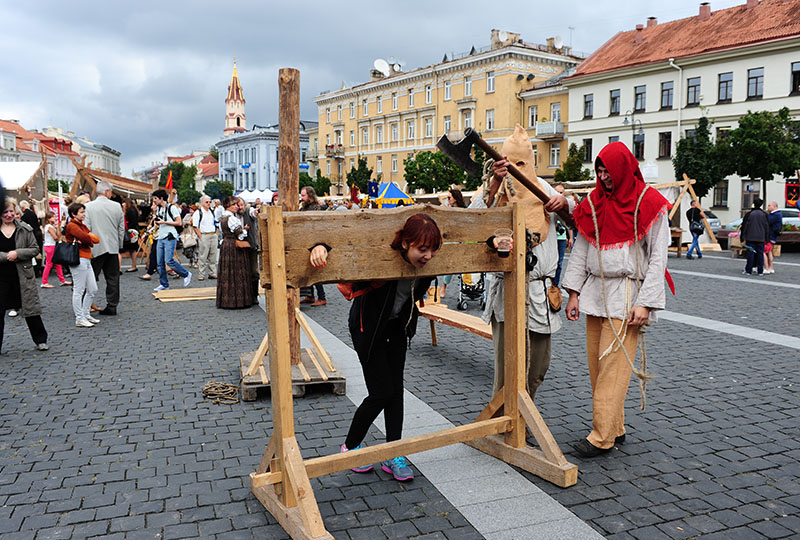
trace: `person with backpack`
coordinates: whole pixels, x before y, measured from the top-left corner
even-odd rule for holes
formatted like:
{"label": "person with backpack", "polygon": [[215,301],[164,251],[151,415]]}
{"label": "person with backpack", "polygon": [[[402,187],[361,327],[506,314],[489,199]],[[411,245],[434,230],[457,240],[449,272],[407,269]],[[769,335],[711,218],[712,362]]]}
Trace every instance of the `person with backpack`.
{"label": "person with backpack", "polygon": [[[418,312],[415,304],[426,292],[433,277],[342,284],[340,288],[347,298],[353,300],[349,315],[349,328],[353,344],[362,367],[368,395],[356,410],[341,451],[346,452],[360,448],[374,420],[383,411],[387,443],[402,438],[403,416],[403,381],[406,351],[409,340],[415,335]],[[391,248],[401,252],[404,262],[418,269],[423,268],[438,252],[442,244],[442,235],[435,221],[427,214],[417,214],[410,217],[395,235]],[[410,481],[414,475],[405,458],[401,456],[381,463],[382,470],[392,475],[396,481]],[[326,264],[330,248],[322,243],[311,248],[310,262],[313,267],[320,268]],[[370,465],[353,468],[353,472],[368,472],[374,468]]]}
{"label": "person with backpack", "polygon": [[689,228],[692,235],[692,243],[685,257],[690,260],[693,259],[692,253],[696,250],[697,258],[701,259],[703,256],[699,246],[699,237],[703,234],[705,227],[702,220],[706,217],[702,210],[700,209],[696,200],[691,200],[691,208],[686,211],[686,216],[689,223]]}
{"label": "person with backpack", "polygon": [[178,238],[183,227],[179,208],[174,204],[167,201],[167,192],[163,189],[158,189],[152,193],[153,201],[157,207],[156,212],[156,224],[158,224],[157,242],[157,261],[160,285],[153,290],[158,291],[170,288],[166,267],[168,264],[180,277],[184,278],[184,286],[189,286],[192,276],[191,272],[187,270],[176,261],[174,257]]}

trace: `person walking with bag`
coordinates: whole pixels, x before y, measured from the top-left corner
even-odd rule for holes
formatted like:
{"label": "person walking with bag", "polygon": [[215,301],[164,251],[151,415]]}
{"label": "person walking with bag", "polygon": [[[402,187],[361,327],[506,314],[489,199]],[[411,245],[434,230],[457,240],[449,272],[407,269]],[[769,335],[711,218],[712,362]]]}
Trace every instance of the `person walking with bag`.
{"label": "person walking with bag", "polygon": [[53,264],[53,256],[55,249],[56,243],[61,239],[61,235],[56,226],[56,216],[53,212],[47,211],[45,215],[46,224],[44,233],[43,248],[45,255],[45,264],[42,277],[41,288],[54,288],[48,283],[50,270],[55,267],[58,278],[62,286],[72,285],[72,283],[66,280],[63,271],[62,264]]}
{"label": "person walking with bag", "polygon": [[689,228],[693,238],[691,245],[685,257],[690,260],[693,259],[692,252],[696,251],[698,260],[704,257],[699,246],[699,238],[705,230],[703,220],[706,217],[704,213],[699,207],[697,201],[692,200],[690,209],[686,211],[686,216],[689,223]]}
{"label": "person walking with bag", "polygon": [[91,328],[100,321],[90,315],[92,301],[97,289],[97,283],[91,263],[92,257],[92,247],[100,241],[99,236],[93,234],[85,224],[85,205],[78,203],[73,203],[68,208],[70,220],[65,229],[65,240],[70,243],[77,240],[79,248],[79,264],[70,267],[73,279],[73,290],[72,303],[77,327]]}
{"label": "person walking with bag", "polygon": [[49,349],[47,342],[48,335],[41,317],[42,310],[38,294],[32,261],[39,252],[39,247],[32,227],[16,218],[15,202],[9,198],[4,204],[0,229],[0,352],[2,352],[5,314],[7,310],[18,310],[25,320],[37,350],[45,351]]}

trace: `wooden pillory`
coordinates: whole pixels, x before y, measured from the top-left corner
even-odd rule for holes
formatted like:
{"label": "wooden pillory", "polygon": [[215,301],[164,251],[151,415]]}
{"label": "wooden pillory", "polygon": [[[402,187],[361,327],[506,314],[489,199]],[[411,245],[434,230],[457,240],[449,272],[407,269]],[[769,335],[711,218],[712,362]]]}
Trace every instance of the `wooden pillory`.
{"label": "wooden pillory", "polygon": [[[252,492],[294,539],[332,539],[323,523],[309,479],[388,459],[463,442],[564,488],[577,483],[577,467],[567,461],[526,390],[526,283],[524,267],[525,249],[514,249],[509,258],[499,258],[484,242],[498,227],[512,228],[515,238],[525,238],[524,218],[517,206],[484,210],[450,209],[425,205],[387,210],[347,212],[285,212],[273,206],[259,216],[262,245],[262,280],[266,294],[272,392],[273,432],[256,472],[250,474]],[[505,292],[505,385],[472,423],[344,453],[303,460],[295,434],[292,393],[290,335],[291,311],[286,309],[287,292],[316,283],[384,280],[487,271],[503,272]],[[443,233],[444,243],[439,253],[424,269],[416,270],[388,245],[409,216],[421,212],[431,215]],[[317,270],[309,264],[309,247],[322,242],[331,247],[326,267]],[[532,432],[539,449],[526,445],[526,426]]]}

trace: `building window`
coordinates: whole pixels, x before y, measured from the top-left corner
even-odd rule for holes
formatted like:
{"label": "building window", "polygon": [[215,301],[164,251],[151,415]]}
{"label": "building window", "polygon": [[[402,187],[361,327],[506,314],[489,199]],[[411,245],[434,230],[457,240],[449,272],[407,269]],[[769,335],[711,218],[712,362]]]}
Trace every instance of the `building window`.
{"label": "building window", "polygon": [[700,97],[701,77],[694,77],[687,80],[687,107],[692,106],[698,106],[700,102]]}
{"label": "building window", "polygon": [[392,93],[392,108],[393,110],[397,110],[398,108],[398,96],[396,92]]}
{"label": "building window", "polygon": [[391,141],[395,143],[398,139],[398,124],[396,123],[392,123],[391,126]]}
{"label": "building window", "polygon": [[487,93],[491,93],[495,91],[495,72],[490,70],[487,74],[486,91]]}
{"label": "building window", "polygon": [[326,175],[329,176],[330,176],[331,172],[331,161],[329,160],[327,160],[326,165]]}
{"label": "building window", "polygon": [[616,115],[620,114],[620,89],[610,90],[610,103],[609,116]]}
{"label": "building window", "polygon": [[432,89],[431,85],[426,85],[425,90],[425,103],[427,104],[431,104],[432,102]]}
{"label": "building window", "polygon": [[467,110],[463,112],[464,124],[464,128],[471,128],[472,126],[472,112],[471,110]]}
{"label": "building window", "polygon": [[444,100],[447,101],[451,99],[451,82],[449,81],[445,81],[444,84]]}
{"label": "building window", "polygon": [[641,112],[645,111],[646,105],[646,86],[644,85],[634,87],[634,112]]}
{"label": "building window", "polygon": [[391,172],[398,172],[398,161],[397,154],[392,154],[391,157]]}
{"label": "building window", "polygon": [[537,167],[538,165],[538,146],[535,144],[533,144],[534,163],[534,167]]}
{"label": "building window", "polygon": [[732,102],[733,72],[719,73],[718,80],[718,102]]}
{"label": "building window", "polygon": [[363,107],[363,116],[368,116],[368,103],[367,99],[363,99],[362,101]]}
{"label": "building window", "polygon": [[335,133],[336,143],[338,144],[342,144],[343,132],[344,131],[338,130]]}
{"label": "building window", "polygon": [[353,158],[352,157],[349,161],[349,170],[353,170],[355,167],[355,159]]}
{"label": "building window", "polygon": [[342,107],[341,105],[337,105],[337,118],[340,122],[342,119]]}
{"label": "building window", "polygon": [[355,118],[355,102],[350,102],[350,117],[351,119]]}
{"label": "building window", "polygon": [[472,81],[471,76],[465,76],[464,83],[464,96],[467,97],[472,95]]}
{"label": "building window", "polygon": [[669,158],[671,155],[671,146],[672,142],[671,140],[672,132],[659,132],[659,158]]}
{"label": "building window", "polygon": [[593,118],[593,94],[585,94],[584,97],[584,118]]}
{"label": "building window", "polygon": [[368,140],[369,130],[367,127],[363,127],[362,130],[362,138],[361,143],[362,145],[366,145],[368,144]]}
{"label": "building window", "polygon": [[561,105],[560,101],[555,103],[551,103],[550,110],[551,117],[551,121],[556,122],[561,122]]}
{"label": "building window", "polygon": [[609,136],[608,142],[611,143],[620,141],[619,140],[619,136]]}
{"label": "building window", "polygon": [[380,156],[377,157],[376,166],[376,173],[378,174],[382,174],[382,157]]}
{"label": "building window", "polygon": [[644,159],[644,152],[645,136],[642,134],[635,134],[633,138],[633,153],[635,158],[640,161]]}
{"label": "building window", "polygon": [[748,99],[759,99],[763,97],[764,72],[764,68],[748,69],[748,93],[747,95]]}
{"label": "building window", "polygon": [[694,142],[695,142],[696,138],[696,130],[694,129],[686,129],[685,132],[685,138]]}
{"label": "building window", "polygon": [[350,130],[350,145],[351,147],[355,146],[355,132],[354,130]]}
{"label": "building window", "polygon": [[411,120],[407,122],[407,139],[412,141],[415,137],[415,121]]}
{"label": "building window", "polygon": [[726,126],[724,127],[717,127],[716,130],[716,137],[718,141],[720,140],[724,140],[729,136],[731,131],[731,127],[730,126]]}
{"label": "building window", "polygon": [[535,129],[538,121],[538,106],[528,106],[528,127]]}
{"label": "building window", "polygon": [[793,95],[800,93],[800,62],[795,62],[791,64],[791,81],[790,94]]}
{"label": "building window", "polygon": [[381,96],[378,96],[376,97],[377,113],[382,113],[382,101]]}
{"label": "building window", "polygon": [[444,133],[446,134],[450,132],[451,128],[451,118],[448,114],[448,116],[444,116]]}
{"label": "building window", "polygon": [[409,88],[408,93],[408,107],[410,108],[414,107],[414,95],[413,88]]}
{"label": "building window", "polygon": [[661,83],[661,109],[673,109],[673,101],[674,83],[675,82],[671,81]]}
{"label": "building window", "polygon": [[383,126],[381,125],[377,125],[375,129],[376,129],[376,138],[375,140],[376,144],[384,143],[383,142]]}
{"label": "building window", "polygon": [[329,123],[330,123],[331,119],[330,110],[330,108],[326,108],[326,122]]}
{"label": "building window", "polygon": [[433,136],[433,132],[432,119],[431,117],[426,117],[424,120],[424,129],[425,137],[428,138]]}
{"label": "building window", "polygon": [[714,207],[728,207],[728,180],[722,180],[717,183],[714,187],[713,194],[713,203]]}
{"label": "building window", "polygon": [[560,143],[550,143],[550,159],[549,168],[556,168],[560,166]]}
{"label": "building window", "polygon": [[590,138],[588,139],[583,139],[582,143],[584,151],[583,162],[592,162],[593,150],[592,139]]}
{"label": "building window", "polygon": [[488,109],[486,112],[486,129],[489,130],[493,130],[494,128],[494,109]]}

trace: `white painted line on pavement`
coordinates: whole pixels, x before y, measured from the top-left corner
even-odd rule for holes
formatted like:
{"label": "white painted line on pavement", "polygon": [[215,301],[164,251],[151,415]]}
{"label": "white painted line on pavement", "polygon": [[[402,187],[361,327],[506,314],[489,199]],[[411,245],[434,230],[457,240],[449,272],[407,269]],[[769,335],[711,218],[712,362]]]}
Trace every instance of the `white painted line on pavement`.
{"label": "white painted line on pavement", "polygon": [[795,337],[743,326],[731,324],[716,320],[710,319],[664,310],[657,313],[660,320],[667,320],[686,324],[707,330],[711,330],[777,345],[784,346],[800,350],[800,338]]}
{"label": "white painted line on pavement", "polygon": [[681,270],[669,269],[670,274],[679,274],[705,278],[717,279],[749,283],[761,285],[767,285],[787,288],[800,289],[800,285],[796,284],[772,281],[770,277],[752,275],[749,277],[743,277],[723,276],[715,274]]}
{"label": "white painted line on pavement", "polygon": [[[723,260],[740,263],[744,262],[744,259],[735,258],[710,255],[704,254],[702,258],[714,259],[719,260]],[[772,262],[776,265],[795,266],[800,266],[800,263],[783,262],[776,259]]]}

